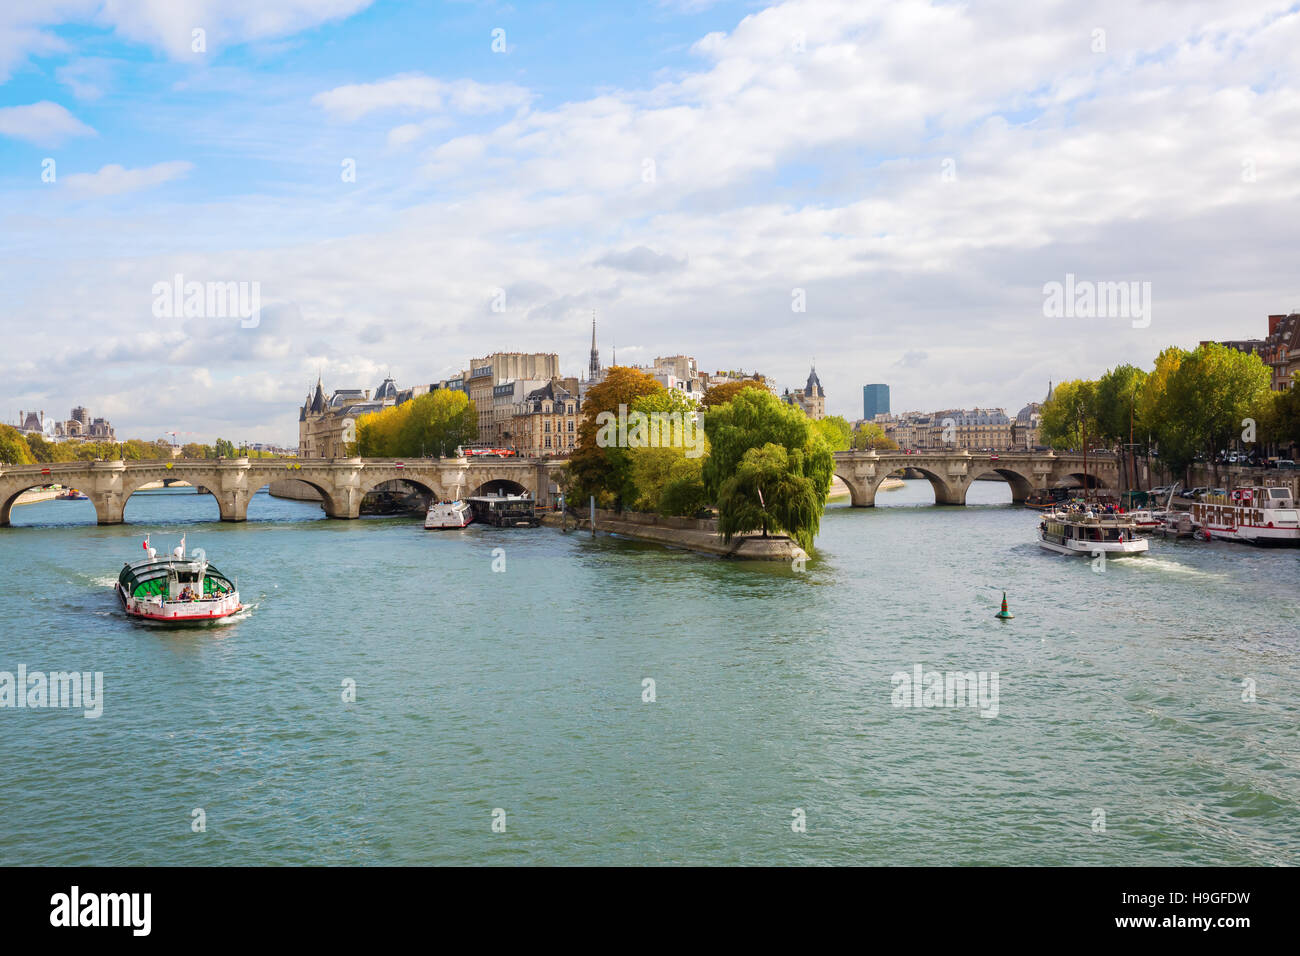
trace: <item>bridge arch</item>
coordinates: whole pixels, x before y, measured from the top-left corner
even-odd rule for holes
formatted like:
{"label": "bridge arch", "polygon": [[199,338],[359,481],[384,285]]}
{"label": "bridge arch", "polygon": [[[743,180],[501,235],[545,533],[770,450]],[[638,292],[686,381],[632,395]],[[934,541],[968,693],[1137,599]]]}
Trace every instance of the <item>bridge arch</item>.
{"label": "bridge arch", "polygon": [[400,482],[419,489],[426,493],[432,501],[441,500],[445,495],[440,483],[436,478],[431,478],[424,474],[412,474],[394,469],[391,473],[379,472],[373,474],[365,473],[358,489],[358,502],[368,494],[391,482]]}
{"label": "bridge arch", "polygon": [[977,466],[972,468],[965,482],[962,494],[964,499],[972,484],[981,477],[988,475],[994,475],[1006,481],[1010,487],[1012,503],[1019,504],[1027,500],[1034,490],[1034,481],[1032,477],[1014,468],[1002,466],[990,466]]}
{"label": "bridge arch", "polygon": [[903,478],[909,469],[919,472],[930,484],[934,492],[936,505],[961,505],[965,503],[965,486],[955,484],[943,475],[923,465],[909,463],[877,477],[871,487],[871,496],[873,500],[881,484],[887,479],[893,477]]}
{"label": "bridge arch", "polygon": [[51,476],[37,476],[39,480],[24,479],[6,482],[0,485],[0,527],[7,527],[11,525],[12,513],[18,498],[24,493],[31,490],[41,488],[49,484],[55,483]]}
{"label": "bridge arch", "polygon": [[531,494],[536,498],[536,493],[526,485],[511,478],[498,477],[489,479],[481,483],[470,494],[471,496],[492,495],[503,493],[516,495]]}
{"label": "bridge arch", "polygon": [[256,494],[263,488],[282,481],[298,482],[314,490],[319,496],[322,509],[328,518],[344,518],[349,517],[345,509],[341,509],[333,492],[333,486],[322,482],[312,477],[303,477],[295,472],[292,477],[288,477],[285,472],[276,471],[259,474],[250,475],[248,500],[239,520],[246,520],[248,506],[252,505]]}

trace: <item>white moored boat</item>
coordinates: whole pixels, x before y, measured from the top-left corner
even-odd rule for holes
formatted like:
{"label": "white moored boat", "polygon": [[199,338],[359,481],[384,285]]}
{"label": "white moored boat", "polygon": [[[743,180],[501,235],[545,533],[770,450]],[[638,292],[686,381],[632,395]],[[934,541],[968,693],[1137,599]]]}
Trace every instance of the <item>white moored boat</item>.
{"label": "white moored boat", "polygon": [[148,557],[135,563],[127,562],[120,573],[116,591],[126,613],[136,618],[173,623],[204,622],[229,616],[243,609],[236,585],[209,563],[200,548],[186,554],[185,539],[168,556],[160,557],[146,537],[143,545]]}
{"label": "white moored boat", "polygon": [[1149,542],[1140,535],[1130,514],[1099,514],[1092,511],[1071,510],[1052,514],[1044,518],[1039,524],[1039,540],[1042,547],[1059,553],[1092,556],[1100,554],[1116,557],[1142,554],[1148,551]]}
{"label": "white moored boat", "polygon": [[1128,516],[1132,518],[1139,531],[1148,532],[1156,530],[1163,524],[1164,513],[1143,509],[1128,512]]}
{"label": "white moored boat", "polygon": [[1255,487],[1235,488],[1229,496],[1215,496],[1209,500],[1191,505],[1191,520],[1203,536],[1269,546],[1300,546],[1300,513],[1288,487]]}
{"label": "white moored boat", "polygon": [[473,521],[473,512],[470,504],[466,501],[458,499],[453,501],[433,502],[427,510],[424,526],[426,530],[459,529],[465,527]]}

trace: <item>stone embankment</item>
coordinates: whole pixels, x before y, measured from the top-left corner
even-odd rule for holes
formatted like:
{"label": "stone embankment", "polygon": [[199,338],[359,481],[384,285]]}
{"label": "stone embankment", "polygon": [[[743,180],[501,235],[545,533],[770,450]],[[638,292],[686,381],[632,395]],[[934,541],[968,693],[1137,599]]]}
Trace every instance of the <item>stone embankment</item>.
{"label": "stone embankment", "polygon": [[[807,557],[806,552],[787,536],[762,537],[757,535],[734,536],[729,543],[718,533],[716,519],[670,517],[646,513],[597,509],[595,525],[597,533],[608,533],[705,554],[736,559],[792,562]],[[569,529],[590,533],[591,527],[588,515],[577,518],[570,514],[565,520]],[[557,514],[546,515],[543,523],[549,526],[561,526],[561,516]]]}

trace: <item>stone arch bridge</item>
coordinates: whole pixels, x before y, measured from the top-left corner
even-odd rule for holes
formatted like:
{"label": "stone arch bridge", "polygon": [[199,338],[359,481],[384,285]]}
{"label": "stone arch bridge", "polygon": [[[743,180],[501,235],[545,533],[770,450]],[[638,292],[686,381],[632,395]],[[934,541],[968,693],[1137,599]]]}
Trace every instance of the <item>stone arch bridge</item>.
{"label": "stone arch bridge", "polygon": [[552,471],[563,462],[540,459],[419,459],[402,461],[390,459],[178,459],[170,461],[91,461],[12,466],[0,463],[0,526],[8,526],[15,501],[26,490],[55,483],[76,488],[88,496],[94,506],[98,524],[122,524],[126,502],[134,492],[151,483],[185,481],[215,496],[222,521],[244,521],[253,495],[269,482],[290,479],[303,482],[318,491],[328,518],[359,518],[363,496],[387,481],[403,480],[442,498],[499,490],[527,491],[540,500],[545,497]]}
{"label": "stone arch bridge", "polygon": [[[853,507],[874,507],[877,490],[885,479],[905,469],[915,469],[928,479],[934,489],[936,504],[965,505],[968,489],[976,479],[986,475],[1002,479],[1010,483],[1013,503],[1023,502],[1035,491],[1054,487],[1085,486],[1083,454],[1044,452],[1017,452],[979,453],[963,451],[908,453],[898,451],[848,451],[835,453],[836,475],[848,486]],[[1119,483],[1119,468],[1114,456],[1089,454],[1087,464],[1087,487],[1117,488]]]}

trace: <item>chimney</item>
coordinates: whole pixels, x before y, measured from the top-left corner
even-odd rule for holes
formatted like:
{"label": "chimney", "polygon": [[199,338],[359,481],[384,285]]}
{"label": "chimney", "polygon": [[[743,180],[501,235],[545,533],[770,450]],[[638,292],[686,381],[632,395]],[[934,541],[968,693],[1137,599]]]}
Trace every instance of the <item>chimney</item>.
{"label": "chimney", "polygon": [[1283,315],[1268,315],[1268,334],[1271,336],[1275,334],[1278,326],[1287,316]]}

